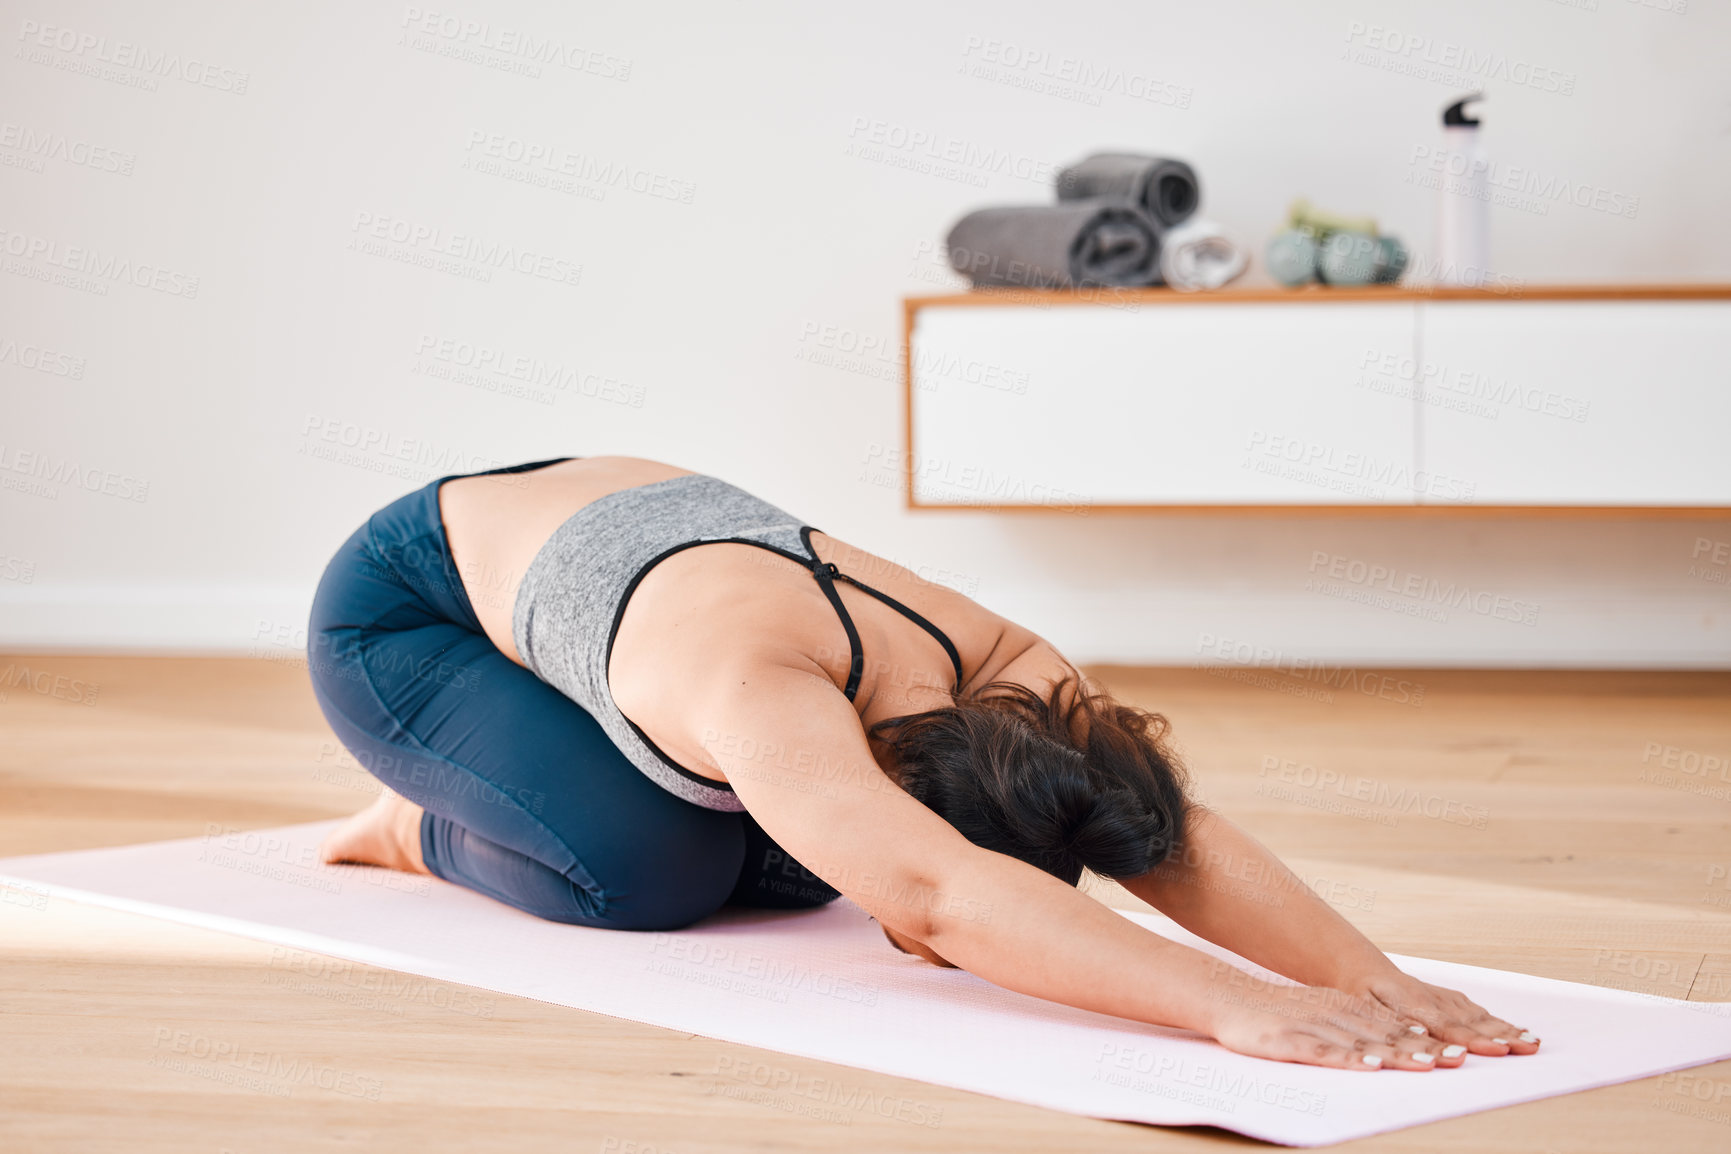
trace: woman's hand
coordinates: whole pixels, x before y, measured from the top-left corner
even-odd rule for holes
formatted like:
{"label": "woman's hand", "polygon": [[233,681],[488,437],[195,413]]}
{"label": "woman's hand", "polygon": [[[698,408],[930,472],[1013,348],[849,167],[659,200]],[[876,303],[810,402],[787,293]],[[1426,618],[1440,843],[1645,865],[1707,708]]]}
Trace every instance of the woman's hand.
{"label": "woman's hand", "polygon": [[1383,1069],[1424,1070],[1461,1064],[1466,1051],[1462,1045],[1444,1046],[1412,1018],[1396,1012],[1384,1004],[1326,987],[1276,984],[1227,966],[1231,973],[1218,972],[1209,995],[1214,1004],[1211,1033],[1227,1048],[1248,1055],[1306,1064],[1364,1071]]}
{"label": "woman's hand", "polygon": [[1361,997],[1406,1020],[1422,1025],[1439,1046],[1464,1046],[1470,1053],[1488,1056],[1537,1053],[1540,1039],[1530,1031],[1493,1016],[1459,992],[1428,984],[1397,970],[1363,981],[1354,992]]}

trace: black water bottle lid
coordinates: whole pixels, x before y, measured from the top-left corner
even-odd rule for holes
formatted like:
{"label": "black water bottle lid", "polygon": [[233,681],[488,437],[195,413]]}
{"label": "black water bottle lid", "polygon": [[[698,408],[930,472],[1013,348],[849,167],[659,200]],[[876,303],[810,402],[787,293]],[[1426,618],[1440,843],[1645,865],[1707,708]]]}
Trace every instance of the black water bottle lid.
{"label": "black water bottle lid", "polygon": [[1469,117],[1465,110],[1465,105],[1483,100],[1482,93],[1474,93],[1460,99],[1446,109],[1443,115],[1443,125],[1448,126],[1476,126],[1480,123],[1477,119]]}

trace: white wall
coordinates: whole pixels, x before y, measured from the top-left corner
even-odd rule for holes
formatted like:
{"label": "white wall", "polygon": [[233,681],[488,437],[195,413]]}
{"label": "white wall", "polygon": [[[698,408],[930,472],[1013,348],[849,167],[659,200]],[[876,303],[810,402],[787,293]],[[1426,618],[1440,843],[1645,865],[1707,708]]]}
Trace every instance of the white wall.
{"label": "white wall", "polygon": [[[1537,197],[1493,209],[1495,267],[1524,282],[1731,280],[1731,102],[1724,78],[1728,6],[1698,0],[1240,1],[1236,2],[757,4],[337,4],[36,2],[6,4],[0,126],[0,645],[41,647],[266,648],[292,643],[324,560],[370,510],[439,473],[558,454],[644,454],[724,476],[849,539],[948,578],[1084,659],[1192,660],[1204,635],[1287,655],[1366,663],[1731,666],[1731,525],[1718,521],[909,514],[882,461],[900,443],[899,300],[960,285],[933,256],[951,220],[976,204],[1045,200],[1052,168],[1098,147],[1167,151],[1197,164],[1207,213],[1258,249],[1296,195],[1341,213],[1369,213],[1423,250],[1437,194],[1416,184],[1415,150],[1437,142],[1439,109],[1471,85],[1414,73],[1428,66],[1489,67],[1484,133],[1494,160],[1598,195],[1599,208]],[[1531,625],[1456,606],[1426,618],[1306,587],[1320,553],[1538,605]],[[554,275],[580,264],[577,285],[498,268],[488,282],[403,261],[427,245],[357,252],[362,214],[532,251]],[[545,404],[430,375],[422,345],[447,339],[566,367],[576,382]],[[474,168],[476,135],[501,134],[628,177],[552,191]],[[538,77],[498,67],[522,58],[433,32],[416,48],[407,13],[492,23],[475,38],[563,41],[578,68],[542,63]],[[336,461],[314,455],[326,430],[383,445]],[[1042,72],[1080,66],[1095,76],[1058,93],[1030,89]],[[171,60],[156,74],[126,61],[124,41]],[[44,283],[70,266],[85,269],[86,283]],[[99,269],[126,261],[147,288]],[[868,347],[838,360],[825,341]]]}

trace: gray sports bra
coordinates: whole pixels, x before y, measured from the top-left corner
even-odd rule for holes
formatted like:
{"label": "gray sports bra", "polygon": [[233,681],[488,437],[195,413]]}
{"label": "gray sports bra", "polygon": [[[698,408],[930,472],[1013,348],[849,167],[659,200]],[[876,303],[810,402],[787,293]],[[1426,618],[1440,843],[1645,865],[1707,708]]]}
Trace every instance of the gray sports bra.
{"label": "gray sports bra", "polygon": [[851,648],[851,669],[844,695],[852,701],[862,677],[864,658],[858,633],[834,585],[843,580],[892,607],[928,632],[943,646],[954,667],[958,687],[963,679],[960,657],[951,640],[931,622],[898,601],[840,572],[834,564],[818,561],[810,543],[811,528],[775,506],[712,476],[690,474],[614,492],[594,501],[563,522],[534,557],[523,578],[513,606],[512,634],[525,666],[588,711],[630,761],[660,787],[698,805],[717,810],[741,811],[745,808],[729,785],[693,772],[666,757],[615,705],[606,676],[614,639],[630,597],[639,582],[658,562],[688,547],[717,542],[745,543],[767,549],[807,566],[841,619]]}

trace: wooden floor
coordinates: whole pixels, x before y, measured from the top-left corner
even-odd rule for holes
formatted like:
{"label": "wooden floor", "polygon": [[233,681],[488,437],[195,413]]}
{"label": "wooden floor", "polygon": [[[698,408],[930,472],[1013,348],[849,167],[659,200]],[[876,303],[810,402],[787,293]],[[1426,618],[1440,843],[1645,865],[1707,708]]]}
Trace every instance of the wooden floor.
{"label": "wooden floor", "polygon": [[[1220,1131],[1170,1130],[1085,1119],[466,988],[392,982],[384,971],[327,969],[318,959],[245,939],[0,889],[0,1150],[251,1153],[303,1149],[611,1152],[651,1154],[762,1150],[995,1152],[1208,1150],[1261,1145]],[[1408,672],[1344,687],[1236,669],[1097,669],[1120,696],[1170,715],[1204,797],[1270,844],[1385,949],[1702,1000],[1731,998],[1731,675]],[[200,835],[208,823],[257,828],[348,814],[370,800],[371,780],[333,744],[307,691],[304,666],[268,660],[0,656],[0,856]],[[1637,1082],[1416,1128],[1352,1145],[1372,1151],[1731,1151],[1731,1062],[1691,1071],[1692,1083]],[[921,1102],[930,1128],[859,1113],[815,1119],[757,1100],[734,1074],[750,1061]],[[239,1066],[164,1060],[163,1031],[184,1031],[270,1062],[318,1062],[331,1087],[228,1077]],[[1344,812],[1338,782],[1371,800]],[[1423,801],[1407,813],[1388,799],[1396,788]],[[1113,904],[1138,904],[1115,886],[1095,887]]]}

